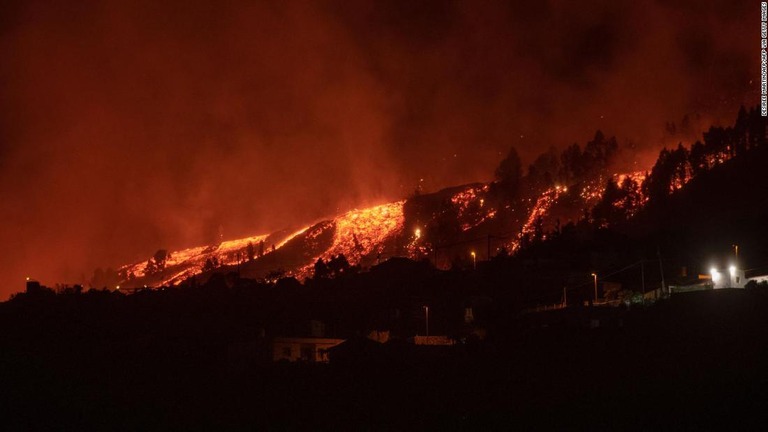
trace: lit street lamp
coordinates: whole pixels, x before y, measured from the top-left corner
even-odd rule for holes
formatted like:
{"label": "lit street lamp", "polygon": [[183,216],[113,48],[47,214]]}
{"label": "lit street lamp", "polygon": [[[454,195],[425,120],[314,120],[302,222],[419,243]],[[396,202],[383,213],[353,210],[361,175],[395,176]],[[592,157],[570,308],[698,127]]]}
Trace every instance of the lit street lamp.
{"label": "lit street lamp", "polygon": [[737,244],[733,244],[732,247],[734,248],[735,254],[735,258],[738,259],[738,252],[739,246]]}
{"label": "lit street lamp", "polygon": [[471,254],[473,261],[473,269],[476,270],[476,254],[473,250],[471,253]]}
{"label": "lit street lamp", "polygon": [[563,308],[567,307],[567,290],[565,286],[563,288],[563,299],[562,306]]}
{"label": "lit street lamp", "polygon": [[591,276],[593,276],[594,282],[594,300],[596,304],[598,296],[597,291],[597,274],[595,273],[591,273]]}

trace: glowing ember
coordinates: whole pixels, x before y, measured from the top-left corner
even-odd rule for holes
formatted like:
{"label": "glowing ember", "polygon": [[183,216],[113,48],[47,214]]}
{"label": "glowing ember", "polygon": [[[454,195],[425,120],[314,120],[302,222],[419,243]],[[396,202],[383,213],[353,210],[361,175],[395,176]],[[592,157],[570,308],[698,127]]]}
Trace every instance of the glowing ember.
{"label": "glowing ember", "polygon": [[645,180],[647,174],[643,171],[635,171],[635,172],[619,174],[613,174],[617,185],[620,186],[623,184],[626,179],[629,179],[640,186]]}
{"label": "glowing ember", "polygon": [[587,182],[582,188],[580,192],[580,197],[585,201],[586,206],[591,207],[595,205],[602,197],[604,193],[605,187],[605,179],[599,176],[597,179]]}
{"label": "glowing ember", "polygon": [[534,233],[534,229],[537,219],[545,217],[549,212],[552,206],[557,200],[567,189],[558,187],[547,189],[540,197],[539,197],[530,212],[526,222],[523,226],[521,235],[531,235]]}
{"label": "glowing ember", "polygon": [[491,209],[484,211],[485,205],[485,200],[480,194],[487,192],[489,187],[486,185],[481,187],[471,187],[455,194],[451,199],[452,204],[457,207],[458,213],[458,218],[461,223],[461,227],[462,231],[467,231],[478,226],[487,220],[494,218],[497,210]]}
{"label": "glowing ember", "polygon": [[477,192],[479,188],[469,188],[456,194],[451,198],[451,202],[458,207],[459,213],[460,219],[467,211],[473,203],[477,198]]}

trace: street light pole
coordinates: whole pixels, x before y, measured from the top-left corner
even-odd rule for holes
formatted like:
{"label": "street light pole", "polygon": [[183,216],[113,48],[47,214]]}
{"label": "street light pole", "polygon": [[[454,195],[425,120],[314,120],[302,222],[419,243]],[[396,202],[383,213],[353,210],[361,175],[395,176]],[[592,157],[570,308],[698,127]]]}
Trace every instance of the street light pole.
{"label": "street light pole", "polygon": [[429,337],[429,306],[426,306],[426,305],[422,307],[425,309],[426,327],[426,337]]}
{"label": "street light pole", "polygon": [[565,285],[563,288],[563,308],[566,308],[567,306],[567,288]]}
{"label": "street light pole", "polygon": [[591,273],[591,276],[593,276],[594,282],[594,302],[597,303],[598,294],[597,293],[597,274],[595,273]]}
{"label": "street light pole", "polygon": [[476,270],[476,254],[473,250],[471,253],[471,254],[473,261],[473,269]]}

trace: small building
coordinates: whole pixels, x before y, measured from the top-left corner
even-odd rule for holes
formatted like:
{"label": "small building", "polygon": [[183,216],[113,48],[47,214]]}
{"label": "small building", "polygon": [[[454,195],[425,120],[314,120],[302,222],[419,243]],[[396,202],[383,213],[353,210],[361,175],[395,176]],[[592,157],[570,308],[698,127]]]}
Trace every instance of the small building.
{"label": "small building", "polygon": [[743,289],[748,281],[743,270],[732,265],[725,269],[711,268],[709,274],[699,274],[697,280],[684,283],[679,285],[674,285],[670,284],[669,291],[672,294],[697,291],[702,291],[716,289],[727,289],[732,288]]}
{"label": "small building", "polygon": [[290,332],[295,336],[287,337],[277,337],[272,340],[272,355],[273,361],[285,361],[294,362],[298,361],[314,363],[327,363],[329,360],[328,349],[342,343],[345,339],[326,337],[327,328],[324,322],[317,320],[311,320],[306,323],[303,331],[295,329]]}
{"label": "small building", "polygon": [[416,345],[444,346],[450,346],[455,344],[455,341],[447,336],[443,335],[429,336],[425,336],[415,335],[412,340],[413,344]]}
{"label": "small building", "polygon": [[731,265],[728,269],[720,270],[714,267],[710,271],[710,275],[713,286],[714,289],[733,288],[744,288],[747,282],[744,270],[739,269],[735,266]]}
{"label": "small building", "polygon": [[273,340],[272,346],[273,356],[273,361],[285,361],[294,362],[298,361],[316,363],[327,363],[329,360],[328,351],[329,349],[342,343],[344,339],[317,337],[278,337]]}

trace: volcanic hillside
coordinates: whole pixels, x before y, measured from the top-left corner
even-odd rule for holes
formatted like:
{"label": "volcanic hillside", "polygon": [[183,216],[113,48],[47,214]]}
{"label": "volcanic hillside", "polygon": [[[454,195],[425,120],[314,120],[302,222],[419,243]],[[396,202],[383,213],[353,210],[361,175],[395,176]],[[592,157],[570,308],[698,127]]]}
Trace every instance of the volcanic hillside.
{"label": "volcanic hillside", "polygon": [[536,159],[524,175],[514,148],[496,171],[496,181],[457,186],[430,193],[415,193],[408,199],[352,211],[306,226],[177,251],[159,251],[146,261],[123,266],[118,270],[120,285],[127,287],[174,285],[193,277],[201,282],[214,273],[238,272],[242,277],[272,280],[285,276],[293,276],[302,279],[313,276],[316,262],[333,272],[355,266],[364,269],[393,257],[430,260],[439,269],[488,259],[498,254],[511,254],[533,242],[543,241],[566,225],[583,221],[601,226],[620,225],[632,220],[650,202],[662,203],[671,195],[679,195],[690,180],[741,154],[765,146],[765,123],[756,110],[741,109],[734,127],[714,127],[689,149],[682,146],[672,150],[662,150],[654,166],[628,172],[616,172],[618,154],[629,151],[619,147],[615,138],[606,138],[599,130],[583,149],[575,143],[559,154],[549,150]]}

